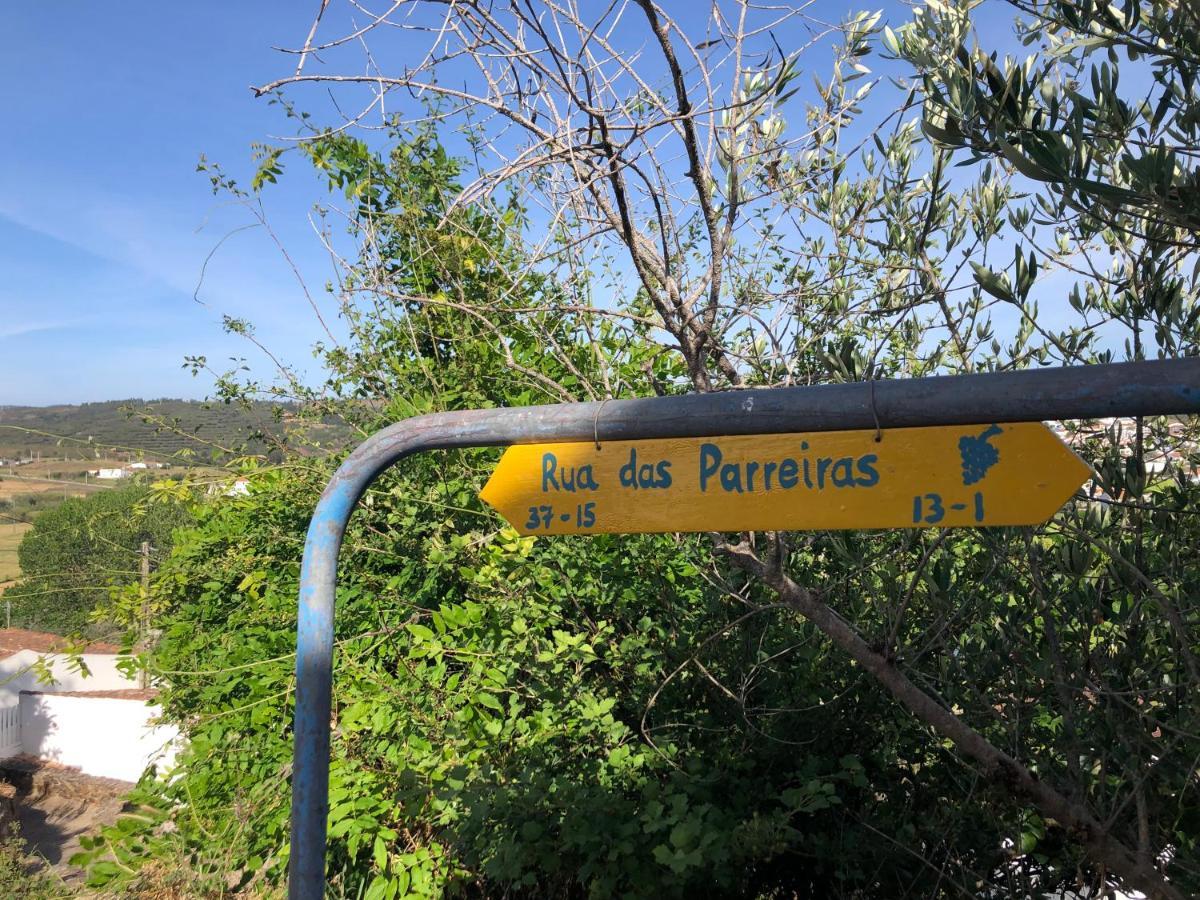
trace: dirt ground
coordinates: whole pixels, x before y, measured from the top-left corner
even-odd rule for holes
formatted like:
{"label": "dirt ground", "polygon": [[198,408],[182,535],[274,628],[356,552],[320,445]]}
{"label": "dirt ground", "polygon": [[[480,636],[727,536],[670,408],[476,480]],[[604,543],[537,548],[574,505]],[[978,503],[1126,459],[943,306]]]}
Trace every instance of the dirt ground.
{"label": "dirt ground", "polygon": [[81,849],[79,838],[94,832],[102,825],[113,824],[124,805],[119,798],[96,801],[50,796],[34,802],[18,804],[18,816],[22,833],[35,869],[50,868],[67,884],[82,883],[85,876],[83,869],[69,865],[70,858]]}
{"label": "dirt ground", "polygon": [[108,489],[112,486],[112,482],[101,482],[93,481],[86,484],[81,481],[74,481],[55,478],[44,478],[39,476],[2,474],[0,478],[0,498],[14,499],[22,495],[37,494],[47,494],[52,492],[63,493],[68,496],[84,496],[95,491]]}
{"label": "dirt ground", "polygon": [[70,858],[81,849],[79,839],[96,831],[100,826],[115,822],[124,805],[123,797],[133,784],[112,779],[91,777],[64,767],[19,757],[0,762],[0,777],[16,787],[17,813],[22,835],[28,849],[32,870],[48,869],[68,886],[82,884],[84,871],[69,864]]}

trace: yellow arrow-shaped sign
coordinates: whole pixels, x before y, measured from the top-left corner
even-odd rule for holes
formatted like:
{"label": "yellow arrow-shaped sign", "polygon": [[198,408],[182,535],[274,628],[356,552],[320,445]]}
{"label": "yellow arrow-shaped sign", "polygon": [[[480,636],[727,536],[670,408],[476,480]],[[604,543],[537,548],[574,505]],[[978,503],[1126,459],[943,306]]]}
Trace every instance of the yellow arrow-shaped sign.
{"label": "yellow arrow-shaped sign", "polygon": [[1049,518],[1090,475],[1090,468],[1042,423],[893,429],[882,432],[856,431],[628,441],[510,446],[480,495],[524,535],[556,534],[902,528],[1039,524]]}

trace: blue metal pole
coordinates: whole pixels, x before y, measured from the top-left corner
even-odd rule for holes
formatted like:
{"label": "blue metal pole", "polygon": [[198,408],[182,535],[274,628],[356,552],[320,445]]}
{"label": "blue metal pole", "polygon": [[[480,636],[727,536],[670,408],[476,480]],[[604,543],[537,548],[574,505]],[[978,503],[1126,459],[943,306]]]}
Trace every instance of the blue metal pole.
{"label": "blue metal pole", "polygon": [[336,561],[350,515],[368,480],[334,477],[321,497],[309,526],[302,563],[297,642],[297,691],[294,737],[292,837],[288,894],[294,898],[321,898],[324,888],[325,834],[328,811],[328,785],[334,598],[336,587]]}
{"label": "blue metal pole", "polygon": [[309,526],[302,565],[298,620],[289,900],[321,900],[324,888],[335,596],[338,554],[351,513],[366,488],[380,473],[407,455],[426,450],[559,441],[618,440],[902,427],[1200,413],[1200,359],[1192,358],[1011,372],[791,388],[762,389],[684,396],[430,414],[392,425],[366,440],[347,457],[323,492]]}

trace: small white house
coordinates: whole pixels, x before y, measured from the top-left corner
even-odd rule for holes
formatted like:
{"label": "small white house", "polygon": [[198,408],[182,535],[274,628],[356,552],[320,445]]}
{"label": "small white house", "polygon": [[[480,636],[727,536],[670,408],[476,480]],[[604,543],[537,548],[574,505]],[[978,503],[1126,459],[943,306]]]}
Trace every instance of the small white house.
{"label": "small white house", "polygon": [[109,480],[122,479],[128,477],[130,473],[125,468],[101,468],[95,471],[97,479]]}

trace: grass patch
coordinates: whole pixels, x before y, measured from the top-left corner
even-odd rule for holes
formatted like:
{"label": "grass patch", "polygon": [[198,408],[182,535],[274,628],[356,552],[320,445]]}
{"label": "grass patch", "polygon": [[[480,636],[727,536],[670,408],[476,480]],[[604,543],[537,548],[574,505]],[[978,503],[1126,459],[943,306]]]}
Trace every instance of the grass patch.
{"label": "grass patch", "polygon": [[9,836],[0,843],[0,896],[30,900],[66,900],[74,894],[60,880],[49,873],[32,871],[23,843],[19,837]]}
{"label": "grass patch", "polygon": [[0,520],[0,584],[17,579],[21,575],[17,557],[17,549],[26,531],[32,526],[26,523],[11,523]]}

